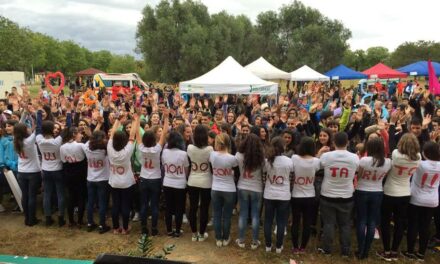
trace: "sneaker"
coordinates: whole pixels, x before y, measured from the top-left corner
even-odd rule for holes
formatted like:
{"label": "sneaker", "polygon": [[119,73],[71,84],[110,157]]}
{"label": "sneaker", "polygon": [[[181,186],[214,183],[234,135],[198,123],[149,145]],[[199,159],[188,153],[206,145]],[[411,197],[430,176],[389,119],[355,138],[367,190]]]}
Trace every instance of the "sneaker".
{"label": "sneaker", "polygon": [[397,261],[398,259],[398,253],[396,252],[392,252],[391,250],[390,255],[392,261]]}
{"label": "sneaker", "polygon": [[124,235],[128,235],[129,234],[131,230],[131,226],[127,226],[129,227],[126,229],[122,229],[121,234]]}
{"label": "sneaker", "polygon": [[378,229],[376,228],[375,227],[374,239],[378,240],[379,238],[380,240],[380,234]]}
{"label": "sneaker", "polygon": [[198,241],[201,242],[205,241],[208,237],[208,233],[206,231],[203,235],[199,234],[198,237]]}
{"label": "sneaker", "polygon": [[136,222],[140,220],[139,213],[137,212],[136,211],[132,219],[133,222]]}
{"label": "sneaker", "polygon": [[300,248],[299,250],[299,254],[305,254],[306,253],[305,248]]}
{"label": "sneaker", "polygon": [[188,224],[188,222],[189,222],[187,217],[186,214],[183,214],[182,223],[184,224]]}
{"label": "sneaker", "polygon": [[415,254],[411,252],[405,251],[406,252],[402,252],[402,255],[406,258],[412,260],[417,260],[417,258]]}
{"label": "sneaker", "polygon": [[87,232],[91,232],[97,227],[96,224],[92,223],[94,224],[88,224],[87,227]]}
{"label": "sneaker", "polygon": [[391,262],[392,260],[391,255],[390,257],[390,253],[384,252],[377,252],[376,255],[380,258],[385,261]]}
{"label": "sneaker", "polygon": [[183,232],[182,231],[178,232],[174,231],[176,232],[172,232],[174,233],[173,237],[176,238],[178,238],[183,235]]}
{"label": "sneaker", "polygon": [[152,236],[156,236],[160,233],[159,232],[157,228],[152,228],[152,232],[151,234]]}
{"label": "sneaker", "polygon": [[105,225],[106,226],[99,226],[98,231],[99,229],[99,234],[103,234],[109,231],[110,229],[110,227]]}
{"label": "sneaker", "polygon": [[121,233],[122,229],[120,228],[115,228],[117,229],[113,229],[113,234],[118,235]]}
{"label": "sneaker", "polygon": [[265,249],[266,252],[271,252],[271,249],[273,248],[269,247],[266,246]]}
{"label": "sneaker", "polygon": [[261,244],[261,242],[257,240],[255,242],[254,240],[251,244],[251,248],[252,250],[256,250]]}
{"label": "sneaker", "polygon": [[172,237],[174,237],[174,231],[170,231],[172,232],[167,232],[167,236]]}
{"label": "sneaker", "polygon": [[213,227],[213,218],[211,218],[207,224],[207,226],[211,227],[212,225]]}
{"label": "sneaker", "polygon": [[232,213],[234,216],[237,215],[237,210],[235,207],[232,212]]}
{"label": "sneaker", "polygon": [[218,247],[222,247],[223,243],[223,241],[221,240],[216,240],[216,246]]}
{"label": "sneaker", "polygon": [[282,252],[283,248],[283,246],[279,247],[281,248],[276,248],[276,253],[279,254]]}
{"label": "sneaker", "polygon": [[223,247],[225,247],[229,245],[231,238],[230,240],[230,236],[227,240],[223,240],[223,244],[222,242]]}
{"label": "sneaker", "polygon": [[197,233],[193,233],[192,236],[192,242],[194,242],[198,241],[198,234]]}
{"label": "sneaker", "polygon": [[147,227],[146,226],[142,226],[141,229],[141,234],[144,234],[148,236],[149,232]]}
{"label": "sneaker", "polygon": [[325,250],[325,249],[318,247],[320,248],[317,248],[318,253],[325,255],[326,255],[330,256],[331,254],[331,252]]}
{"label": "sneaker", "polygon": [[236,241],[235,241],[238,246],[238,247],[243,248],[245,248],[245,244],[244,241],[239,240],[241,239],[236,239]]}
{"label": "sneaker", "polygon": [[415,255],[417,259],[418,262],[424,262],[425,255],[418,253],[415,254]]}

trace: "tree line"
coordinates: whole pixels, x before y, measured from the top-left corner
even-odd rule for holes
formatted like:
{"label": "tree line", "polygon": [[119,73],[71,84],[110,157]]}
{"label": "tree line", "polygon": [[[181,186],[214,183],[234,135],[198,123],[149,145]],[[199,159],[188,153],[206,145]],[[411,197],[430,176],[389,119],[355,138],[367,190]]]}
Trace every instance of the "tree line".
{"label": "tree line", "polygon": [[68,76],[72,76],[76,72],[91,67],[99,69],[106,72],[144,72],[144,66],[142,61],[137,61],[132,55],[121,55],[113,54],[107,50],[93,51],[79,45],[71,40],[61,41],[47,35],[32,31],[25,27],[21,27],[16,23],[0,15],[0,71],[24,71],[29,77],[32,72],[60,71]]}
{"label": "tree line", "polygon": [[372,47],[365,50],[349,50],[348,41],[352,32],[339,21],[328,18],[315,9],[306,6],[298,0],[282,6],[278,11],[267,11],[259,14],[254,23],[244,15],[231,15],[225,11],[209,15],[207,7],[198,1],[163,0],[154,7],[147,4],[142,12],[142,20],[138,23],[136,36],[137,44],[136,51],[144,58],[140,62],[130,55],[117,55],[105,50],[91,51],[72,41],[61,41],[40,33],[34,32],[0,16],[0,70],[19,70],[27,73],[60,70],[69,76],[80,70],[92,67],[108,72],[138,72],[144,80],[174,83],[196,77],[208,71],[230,55],[243,65],[247,64],[262,56],[277,67],[290,72],[305,64],[323,73],[341,63],[360,71],[372,66],[379,62],[383,62],[395,68],[420,60],[430,59],[440,62],[440,43],[431,41],[404,42],[393,53],[384,47]]}

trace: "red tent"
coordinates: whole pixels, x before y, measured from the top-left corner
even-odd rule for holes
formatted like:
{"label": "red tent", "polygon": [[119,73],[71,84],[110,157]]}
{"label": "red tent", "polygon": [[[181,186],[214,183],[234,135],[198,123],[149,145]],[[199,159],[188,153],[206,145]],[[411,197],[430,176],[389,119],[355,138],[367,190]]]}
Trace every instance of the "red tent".
{"label": "red tent", "polygon": [[363,73],[368,75],[368,78],[377,78],[381,79],[398,78],[403,78],[407,76],[407,74],[405,73],[400,72],[389,67],[382,63],[379,63],[374,66],[362,72]]}

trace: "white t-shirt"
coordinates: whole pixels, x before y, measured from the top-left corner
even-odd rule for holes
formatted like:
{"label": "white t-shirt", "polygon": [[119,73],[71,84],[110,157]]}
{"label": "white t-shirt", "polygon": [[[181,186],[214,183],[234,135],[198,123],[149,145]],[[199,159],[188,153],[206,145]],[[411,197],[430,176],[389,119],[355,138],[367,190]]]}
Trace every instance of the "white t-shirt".
{"label": "white t-shirt", "polygon": [[292,159],[294,170],[294,182],[292,192],[292,197],[300,198],[309,197],[315,197],[315,189],[314,184],[315,176],[316,172],[320,169],[320,160],[314,157],[309,159],[305,159],[297,155],[293,155]]}
{"label": "white t-shirt", "polygon": [[420,164],[413,175],[411,183],[411,198],[410,203],[414,205],[434,208],[439,205],[439,198],[440,170],[440,162],[438,161],[425,160],[420,162]]}
{"label": "white t-shirt", "polygon": [[384,194],[389,196],[398,197],[409,196],[411,195],[410,186],[410,178],[416,170],[419,165],[421,158],[420,154],[418,154],[419,158],[417,161],[411,160],[407,155],[401,154],[396,148],[392,153],[392,166],[384,185]]}
{"label": "white t-shirt", "polygon": [[162,146],[159,144],[157,144],[153,147],[146,147],[142,144],[140,144],[138,148],[141,155],[140,154],[142,166],[141,168],[140,177],[147,179],[160,179],[161,177],[160,159],[160,155],[162,150]]}
{"label": "white t-shirt", "polygon": [[238,189],[242,190],[246,190],[256,192],[262,192],[263,190],[262,168],[257,169],[251,172],[245,170],[244,165],[244,155],[241,153],[237,152],[235,156],[237,158],[239,166],[240,173],[240,177],[237,186]]}
{"label": "white t-shirt", "polygon": [[83,150],[84,145],[85,144],[74,141],[72,142],[63,144],[60,149],[61,162],[65,163],[76,163],[81,161],[85,159],[85,154]]}
{"label": "white t-shirt", "polygon": [[355,174],[359,164],[359,159],[357,155],[345,150],[335,150],[323,154],[320,159],[322,168],[324,169],[324,176],[321,188],[321,195],[330,198],[350,198],[353,196],[354,188],[353,182]]}
{"label": "white t-shirt", "polygon": [[36,140],[42,156],[42,170],[49,171],[58,171],[62,170],[62,164],[60,156],[60,149],[62,142],[62,138],[59,136],[55,138],[45,139],[41,134],[36,136]]}
{"label": "white t-shirt", "polygon": [[87,180],[91,182],[108,181],[110,174],[108,157],[105,150],[101,149],[92,151],[89,148],[89,142],[83,145],[83,150],[87,158],[88,165]]}
{"label": "white t-shirt", "polygon": [[18,155],[18,172],[27,173],[33,173],[40,172],[41,168],[36,144],[36,138],[35,133],[32,133],[32,134],[23,140],[23,153]]}
{"label": "white t-shirt", "polygon": [[221,153],[215,151],[211,152],[209,160],[212,166],[213,173],[213,177],[212,190],[218,191],[229,192],[236,192],[236,188],[234,180],[234,172],[233,168],[238,166],[238,162],[235,156],[228,153]]}
{"label": "white t-shirt", "polygon": [[273,167],[267,160],[265,163],[265,169],[264,169],[267,173],[265,186],[264,193],[264,198],[272,200],[290,200],[291,196],[290,189],[290,175],[293,171],[293,164],[291,159],[285,156],[278,156],[274,158]]}
{"label": "white t-shirt", "polygon": [[358,178],[356,190],[372,192],[383,192],[383,187],[382,183],[385,177],[391,168],[391,160],[386,157],[383,166],[379,167],[373,166],[373,157],[369,156],[370,157],[364,157],[360,159],[359,166],[363,171],[362,175],[359,175]]}
{"label": "white t-shirt", "polygon": [[188,186],[203,188],[207,189],[211,188],[212,184],[212,175],[209,163],[209,159],[210,155],[213,150],[212,146],[208,146],[201,149],[191,144],[187,148],[187,153],[191,161],[191,170],[188,181]]}
{"label": "white t-shirt", "polygon": [[165,173],[163,182],[163,186],[170,187],[178,189],[185,189],[187,181],[185,172],[185,168],[189,167],[189,161],[186,152],[176,148],[171,149],[164,149],[162,155],[162,161]]}
{"label": "white t-shirt", "polygon": [[108,157],[110,165],[110,172],[109,183],[112,188],[126,189],[135,184],[135,181],[131,166],[131,157],[133,153],[134,149],[134,145],[132,142],[128,142],[126,146],[122,150],[118,151],[114,150],[113,145],[113,139],[110,139],[108,143],[107,148]]}

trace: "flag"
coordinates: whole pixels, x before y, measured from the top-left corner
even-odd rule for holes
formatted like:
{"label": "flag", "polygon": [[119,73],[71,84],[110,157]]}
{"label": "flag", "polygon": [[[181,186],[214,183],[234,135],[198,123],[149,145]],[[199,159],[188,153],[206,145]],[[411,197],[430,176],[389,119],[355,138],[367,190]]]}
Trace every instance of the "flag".
{"label": "flag", "polygon": [[431,60],[428,60],[428,64],[429,82],[429,91],[434,95],[440,95],[440,84],[435,72],[434,68],[432,65],[432,64]]}

